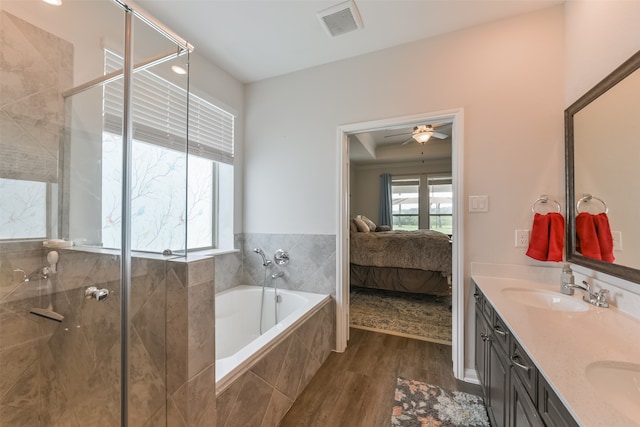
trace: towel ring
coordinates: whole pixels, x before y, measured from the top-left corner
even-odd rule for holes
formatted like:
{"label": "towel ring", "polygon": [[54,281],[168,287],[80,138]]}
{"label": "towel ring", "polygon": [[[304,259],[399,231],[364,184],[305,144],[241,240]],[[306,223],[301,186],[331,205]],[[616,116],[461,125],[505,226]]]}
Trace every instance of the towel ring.
{"label": "towel ring", "polygon": [[581,213],[580,208],[581,203],[587,203],[591,201],[592,200],[596,200],[602,204],[604,208],[604,213],[608,213],[608,207],[606,203],[603,200],[588,193],[584,193],[582,198],[579,199],[576,205],[576,211],[577,213]]}
{"label": "towel ring", "polygon": [[[549,201],[549,199],[547,195],[541,195],[533,204],[531,209],[533,213],[537,213],[536,211],[536,207],[539,203],[543,204],[547,204]],[[556,204],[558,214],[559,213],[561,212],[561,206],[559,202],[555,200],[551,200],[552,202]]]}

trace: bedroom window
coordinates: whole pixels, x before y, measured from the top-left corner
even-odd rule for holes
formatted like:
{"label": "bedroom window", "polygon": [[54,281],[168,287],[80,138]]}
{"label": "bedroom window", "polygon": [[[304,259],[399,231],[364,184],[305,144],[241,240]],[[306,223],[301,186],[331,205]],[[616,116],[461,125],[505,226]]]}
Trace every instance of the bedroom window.
{"label": "bedroom window", "polygon": [[453,189],[451,176],[445,175],[424,175],[393,177],[392,182],[392,213],[394,230],[406,230],[429,229],[451,235],[453,228]]}
{"label": "bedroom window", "polygon": [[419,216],[419,199],[420,177],[402,177],[402,178],[392,178],[392,215],[393,223],[392,228],[395,230],[418,230],[420,225]]}
{"label": "bedroom window", "polygon": [[429,229],[438,231],[452,236],[453,226],[453,195],[452,178],[448,176],[427,176],[427,189],[429,209],[428,210],[428,219]]}

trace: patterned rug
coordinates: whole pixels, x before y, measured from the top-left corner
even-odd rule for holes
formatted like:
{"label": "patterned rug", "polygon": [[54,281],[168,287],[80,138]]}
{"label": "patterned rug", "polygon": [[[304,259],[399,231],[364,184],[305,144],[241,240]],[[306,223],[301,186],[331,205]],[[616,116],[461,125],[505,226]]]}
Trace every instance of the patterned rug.
{"label": "patterned rug", "polygon": [[450,391],[426,383],[398,378],[392,417],[390,427],[491,427],[482,398],[464,392]]}
{"label": "patterned rug", "polygon": [[452,320],[451,309],[451,297],[437,297],[431,296],[353,287],[350,296],[350,327],[380,332],[444,344],[451,345]]}

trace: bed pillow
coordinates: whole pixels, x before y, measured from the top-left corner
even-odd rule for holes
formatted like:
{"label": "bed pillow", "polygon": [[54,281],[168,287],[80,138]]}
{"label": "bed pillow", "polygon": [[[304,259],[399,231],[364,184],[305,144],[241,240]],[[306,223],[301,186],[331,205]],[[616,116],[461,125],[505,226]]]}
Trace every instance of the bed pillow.
{"label": "bed pillow", "polygon": [[356,224],[355,223],[354,219],[353,218],[350,222],[350,232],[358,232],[358,229]]}
{"label": "bed pillow", "polygon": [[376,232],[378,232],[391,231],[391,227],[387,225],[381,225],[376,227]]}
{"label": "bed pillow", "polygon": [[375,232],[377,227],[375,223],[364,215],[361,215],[360,217],[365,223],[369,227],[370,231]]}
{"label": "bed pillow", "polygon": [[358,232],[363,232],[367,233],[371,231],[370,230],[366,223],[360,218],[354,218],[354,222],[356,225]]}

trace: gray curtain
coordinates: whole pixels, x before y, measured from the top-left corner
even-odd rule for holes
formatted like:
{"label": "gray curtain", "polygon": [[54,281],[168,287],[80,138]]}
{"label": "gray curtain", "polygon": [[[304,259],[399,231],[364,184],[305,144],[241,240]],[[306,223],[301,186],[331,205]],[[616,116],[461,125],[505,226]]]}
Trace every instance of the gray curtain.
{"label": "gray curtain", "polygon": [[388,173],[380,174],[380,196],[379,219],[380,225],[392,226],[392,175]]}

